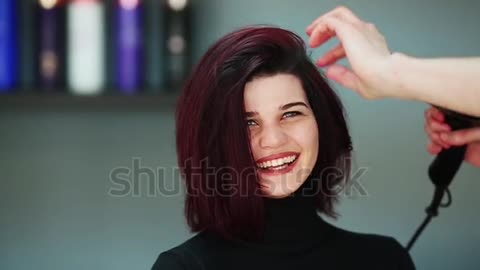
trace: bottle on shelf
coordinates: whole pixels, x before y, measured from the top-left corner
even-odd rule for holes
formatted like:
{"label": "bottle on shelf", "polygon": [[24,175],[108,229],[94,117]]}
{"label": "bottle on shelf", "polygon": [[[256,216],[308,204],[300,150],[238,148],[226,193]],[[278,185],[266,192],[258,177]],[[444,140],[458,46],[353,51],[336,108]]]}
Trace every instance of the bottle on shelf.
{"label": "bottle on shelf", "polygon": [[166,91],[164,79],[165,80],[163,69],[163,60],[164,62],[163,53],[165,44],[163,41],[164,34],[162,4],[162,0],[145,0],[144,3],[145,11],[144,18],[145,48],[144,58],[145,68],[145,90],[152,94],[158,94]]}
{"label": "bottle on shelf", "polygon": [[36,44],[35,56],[36,78],[36,87],[46,91],[61,91],[65,89],[65,11],[63,3],[57,0],[38,0],[37,2],[35,36]]}
{"label": "bottle on shelf", "polygon": [[17,48],[18,43],[17,38],[18,29],[17,20],[17,0],[1,0],[0,3],[0,92],[12,92],[18,83],[18,62],[19,60]]}
{"label": "bottle on shelf", "polygon": [[114,30],[115,55],[114,76],[115,86],[121,93],[129,95],[137,93],[142,86],[143,72],[143,47],[142,20],[141,22],[143,7],[141,0],[118,0],[115,7]]}
{"label": "bottle on shelf", "polygon": [[191,62],[191,9],[192,3],[188,0],[166,0],[164,4],[164,26],[165,40],[164,53],[165,65],[164,69],[167,82],[167,87],[173,91],[174,90],[182,85],[190,70]]}
{"label": "bottle on shelf", "polygon": [[74,94],[81,95],[99,95],[105,87],[106,75],[106,67],[105,42],[104,7],[102,1],[94,0],[72,0],[67,7],[67,34],[67,41],[68,47],[67,51],[68,67],[68,83],[70,91]]}
{"label": "bottle on shelf", "polygon": [[17,1],[19,5],[19,14],[20,18],[19,22],[20,26],[19,29],[19,48],[21,52],[19,55],[20,59],[19,63],[20,67],[19,72],[19,89],[23,92],[28,92],[32,91],[36,88],[35,79],[35,62],[34,60],[35,56],[34,52],[37,42],[34,37],[34,29],[39,26],[35,26],[35,8],[37,4],[33,1],[29,0],[30,1]]}

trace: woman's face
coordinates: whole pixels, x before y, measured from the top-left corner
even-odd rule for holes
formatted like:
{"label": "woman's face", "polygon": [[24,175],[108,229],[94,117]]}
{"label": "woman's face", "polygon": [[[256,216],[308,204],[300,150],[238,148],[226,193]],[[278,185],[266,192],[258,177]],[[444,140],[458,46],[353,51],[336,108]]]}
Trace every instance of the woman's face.
{"label": "woman's face", "polygon": [[296,76],[288,74],[279,74],[275,75],[256,78],[246,84],[244,92],[246,119],[250,134],[251,146],[256,163],[258,176],[262,191],[267,197],[280,198],[285,197],[296,191],[305,181],[310,174],[317,160],[319,135],[316,121],[313,112],[304,92],[301,82]]}

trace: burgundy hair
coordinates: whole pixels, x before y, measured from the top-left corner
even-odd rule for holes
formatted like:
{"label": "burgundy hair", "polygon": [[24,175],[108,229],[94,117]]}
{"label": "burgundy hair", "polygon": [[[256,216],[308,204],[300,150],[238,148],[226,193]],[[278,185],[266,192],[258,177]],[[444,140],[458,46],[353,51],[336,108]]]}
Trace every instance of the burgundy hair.
{"label": "burgundy hair", "polygon": [[[179,166],[186,185],[186,196],[185,211],[187,222],[192,232],[197,232],[208,229],[217,232],[226,237],[253,239],[261,235],[264,222],[262,197],[258,190],[255,166],[245,119],[244,96],[244,87],[247,82],[259,76],[267,76],[281,73],[292,74],[299,77],[316,119],[319,130],[319,153],[317,162],[309,178],[317,180],[322,192],[316,193],[319,211],[334,218],[335,214],[333,207],[337,199],[335,187],[350,176],[350,167],[351,141],[348,131],[341,102],[306,54],[305,44],[299,36],[287,30],[266,26],[253,26],[240,29],[226,35],[211,46],[194,69],[179,99],[176,115],[176,138]],[[328,168],[334,169],[343,176],[327,179],[325,172]]]}

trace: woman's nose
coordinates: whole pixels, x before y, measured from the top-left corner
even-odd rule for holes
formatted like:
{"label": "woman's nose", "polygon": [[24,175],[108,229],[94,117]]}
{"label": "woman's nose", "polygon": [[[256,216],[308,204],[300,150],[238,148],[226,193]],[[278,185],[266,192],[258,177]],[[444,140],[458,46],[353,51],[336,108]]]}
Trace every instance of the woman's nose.
{"label": "woman's nose", "polygon": [[259,143],[260,147],[265,148],[277,148],[282,145],[286,143],[288,137],[284,131],[279,127],[264,127],[261,132],[259,140]]}

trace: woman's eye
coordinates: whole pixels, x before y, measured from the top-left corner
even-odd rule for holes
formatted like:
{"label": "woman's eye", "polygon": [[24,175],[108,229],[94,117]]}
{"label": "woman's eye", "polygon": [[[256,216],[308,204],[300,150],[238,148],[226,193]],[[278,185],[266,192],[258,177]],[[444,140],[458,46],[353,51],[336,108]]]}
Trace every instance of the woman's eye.
{"label": "woman's eye", "polygon": [[[282,117],[282,119],[285,118],[291,118],[300,115],[302,115],[302,113],[298,111],[292,111],[288,112],[285,112]],[[252,126],[256,126],[258,124],[252,119],[246,119],[246,125],[250,127]]]}
{"label": "woman's eye", "polygon": [[256,125],[256,122],[253,120],[246,120],[247,124],[246,122],[247,126],[252,126]]}
{"label": "woman's eye", "polygon": [[289,118],[299,115],[301,115],[301,113],[297,111],[290,111],[292,112],[287,112],[283,114],[283,118]]}

